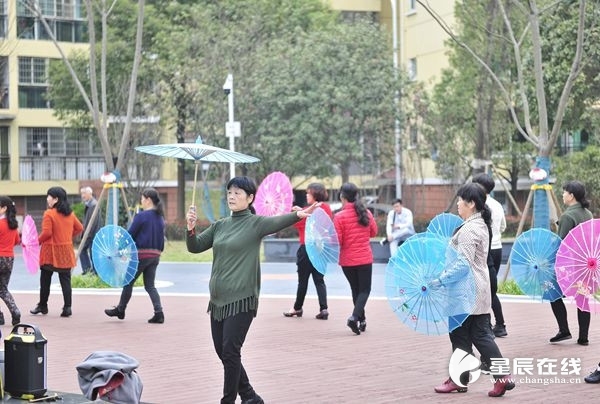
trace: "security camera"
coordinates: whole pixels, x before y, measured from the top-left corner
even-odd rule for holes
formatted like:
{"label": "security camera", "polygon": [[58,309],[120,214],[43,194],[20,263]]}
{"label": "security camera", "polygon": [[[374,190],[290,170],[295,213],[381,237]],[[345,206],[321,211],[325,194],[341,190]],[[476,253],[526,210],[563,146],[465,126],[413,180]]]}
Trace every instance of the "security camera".
{"label": "security camera", "polygon": [[225,95],[229,95],[233,89],[233,78],[232,74],[228,74],[228,75],[225,82],[223,86],[223,90],[225,94]]}

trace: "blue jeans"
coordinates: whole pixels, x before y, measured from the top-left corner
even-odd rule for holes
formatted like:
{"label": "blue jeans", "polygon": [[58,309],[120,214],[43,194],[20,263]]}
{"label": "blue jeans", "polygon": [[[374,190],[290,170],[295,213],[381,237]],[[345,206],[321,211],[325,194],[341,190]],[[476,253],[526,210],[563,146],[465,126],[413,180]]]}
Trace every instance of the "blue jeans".
{"label": "blue jeans", "polygon": [[80,256],[79,256],[83,274],[89,273],[96,274],[91,258],[91,251],[92,243],[88,241],[85,246],[81,250]]}

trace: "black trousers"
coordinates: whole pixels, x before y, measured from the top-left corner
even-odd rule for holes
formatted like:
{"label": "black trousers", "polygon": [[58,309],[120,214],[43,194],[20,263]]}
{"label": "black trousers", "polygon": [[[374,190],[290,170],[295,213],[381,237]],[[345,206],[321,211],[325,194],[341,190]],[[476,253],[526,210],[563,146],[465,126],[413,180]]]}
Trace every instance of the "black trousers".
{"label": "black trousers", "polygon": [[297,265],[298,281],[297,294],[294,306],[294,310],[298,310],[302,309],[307,291],[309,278],[312,274],[313,281],[317,292],[320,310],[325,310],[328,308],[326,286],[324,280],[324,275],[319,272],[312,264],[307,254],[305,245],[304,244],[299,247],[297,254]]}
{"label": "black trousers", "polygon": [[43,307],[47,307],[50,291],[51,281],[53,273],[57,272],[58,274],[63,296],[64,303],[64,307],[71,307],[72,305],[71,269],[59,269],[55,268],[50,265],[44,265],[40,267],[40,294],[39,305]]}
{"label": "black trousers", "polygon": [[364,265],[342,267],[344,274],[350,285],[352,294],[352,298],[354,306],[352,316],[359,321],[363,321],[366,319],[365,308],[371,290],[372,274],[372,264],[366,264]]}
{"label": "black trousers", "polygon": [[[559,332],[570,333],[568,324],[566,307],[564,303],[562,298],[551,303],[552,310],[557,321],[559,328]],[[579,328],[579,339],[584,341],[588,340],[588,335],[591,317],[590,312],[581,311],[578,307],[577,313]]]}
{"label": "black trousers", "polygon": [[214,320],[211,315],[211,330],[213,342],[215,350],[223,365],[224,371],[223,397],[220,402],[222,404],[234,404],[239,393],[242,400],[247,400],[253,398],[255,394],[241,361],[241,350],[247,334],[256,312],[252,311],[235,314],[220,321]]}
{"label": "black trousers", "polygon": [[[489,360],[502,358],[502,355],[489,329],[490,319],[490,314],[481,314],[477,315],[469,315],[463,323],[463,324],[449,334],[453,351],[459,348],[473,355],[472,345],[481,353],[482,358]],[[461,382],[466,385],[469,380],[469,373],[465,372],[461,377]]]}
{"label": "black trousers", "polygon": [[497,295],[497,276],[499,272],[501,264],[502,253],[502,249],[494,249],[489,251],[492,257],[494,266],[494,271],[490,271],[490,279],[495,285],[495,289],[492,290],[492,309],[494,316],[496,324],[501,326],[505,325],[501,303]]}

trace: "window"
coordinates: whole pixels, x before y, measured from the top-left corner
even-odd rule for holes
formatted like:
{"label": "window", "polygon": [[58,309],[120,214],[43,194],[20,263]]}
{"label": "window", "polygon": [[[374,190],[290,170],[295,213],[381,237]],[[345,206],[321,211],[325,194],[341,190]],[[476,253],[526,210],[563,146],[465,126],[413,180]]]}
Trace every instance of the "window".
{"label": "window", "polygon": [[47,90],[47,80],[48,60],[44,58],[19,57],[18,61],[19,71],[19,108],[34,108],[39,109],[50,108],[49,102],[46,101],[45,97]]}
{"label": "window", "polygon": [[0,56],[0,109],[6,109],[10,107],[9,100],[9,75],[8,56]]}
{"label": "window", "polygon": [[0,129],[0,180],[9,180],[10,167],[9,144],[9,128],[5,126],[1,126]]}
{"label": "window", "polygon": [[4,38],[6,37],[7,29],[7,1],[5,0],[0,0],[0,37]]}
{"label": "window", "polygon": [[417,147],[418,145],[418,129],[416,125],[411,125],[409,129],[409,148],[413,149]]}
{"label": "window", "polygon": [[59,128],[29,128],[23,127],[19,129],[20,149],[21,156],[95,156],[102,155],[101,148],[99,144],[97,136],[94,136],[92,131],[81,129]]}
{"label": "window", "polygon": [[417,76],[417,59],[415,58],[411,58],[408,62],[407,70],[408,76],[410,81],[415,81]]}
{"label": "window", "polygon": [[341,17],[344,22],[353,22],[365,20],[371,22],[375,23],[379,22],[379,13],[375,12],[365,11],[341,11]]}
{"label": "window", "polygon": [[408,10],[407,14],[412,14],[416,13],[416,9],[417,5],[416,0],[407,0],[408,6]]}
{"label": "window", "polygon": [[[87,23],[85,20],[81,0],[40,0],[39,4],[41,12],[49,26],[51,31],[55,36],[58,41],[67,42],[87,42]],[[24,39],[32,39],[49,40],[50,36],[42,23],[28,7],[26,7],[23,1],[19,1],[17,8],[17,37]]]}

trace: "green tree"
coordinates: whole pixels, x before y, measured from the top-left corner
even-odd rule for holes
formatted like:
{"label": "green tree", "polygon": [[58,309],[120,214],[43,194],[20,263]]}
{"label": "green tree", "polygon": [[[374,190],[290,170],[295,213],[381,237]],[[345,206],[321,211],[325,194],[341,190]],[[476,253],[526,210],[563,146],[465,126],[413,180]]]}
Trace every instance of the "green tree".
{"label": "green tree", "polygon": [[254,85],[249,98],[244,100],[244,110],[248,112],[246,127],[249,134],[245,139],[248,149],[261,156],[263,164],[256,166],[257,175],[261,176],[279,167],[285,167],[291,175],[300,174],[328,176],[340,171],[343,181],[348,181],[351,167],[358,166],[365,172],[377,172],[381,170],[380,164],[390,163],[393,155],[392,141],[394,84],[392,66],[389,60],[391,50],[385,34],[377,25],[365,21],[351,24],[341,23],[322,30],[297,35],[297,41],[293,47],[281,40],[272,43],[261,63],[256,65],[250,78]]}
{"label": "green tree", "polygon": [[[542,33],[543,17],[558,10],[557,3],[552,2],[545,8],[539,8],[537,0],[521,1],[513,1],[509,3],[520,12],[522,17],[517,19],[518,24],[513,24],[512,14],[503,1],[497,0],[498,8],[504,22],[505,38],[513,49],[514,75],[502,75],[503,71],[497,71],[494,66],[487,63],[484,57],[460,38],[429,5],[426,1],[416,0],[420,5],[431,14],[449,36],[471,55],[485,70],[496,84],[500,94],[510,112],[513,123],[521,135],[534,146],[537,152],[536,166],[550,173],[550,156],[559,136],[566,109],[574,86],[582,71],[584,58],[584,44],[589,36],[586,27],[593,26],[596,20],[598,3],[584,0],[569,3],[577,6],[574,40],[568,44],[572,51],[563,81],[555,81],[559,96],[554,103],[549,98],[547,87],[548,80]],[[540,188],[534,200],[534,222],[536,226],[550,228],[549,203],[545,191]],[[539,184],[547,184],[550,178],[545,178]],[[533,81],[533,87],[528,86],[530,76]]]}

